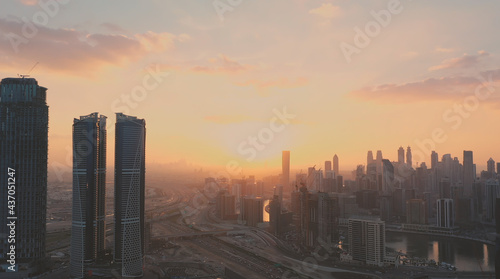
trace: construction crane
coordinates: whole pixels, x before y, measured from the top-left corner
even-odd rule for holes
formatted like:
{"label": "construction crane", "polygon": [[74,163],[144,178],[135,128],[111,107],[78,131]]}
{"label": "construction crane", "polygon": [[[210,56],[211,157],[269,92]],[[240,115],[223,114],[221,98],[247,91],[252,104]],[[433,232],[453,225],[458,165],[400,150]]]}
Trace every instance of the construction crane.
{"label": "construction crane", "polygon": [[36,62],[33,67],[29,70],[28,74],[18,74],[18,77],[25,78],[30,77],[31,72],[33,71],[35,67],[40,63],[38,62]]}
{"label": "construction crane", "polygon": [[[306,178],[306,182],[309,181],[310,175],[313,173],[308,173],[308,174]],[[300,185],[305,187],[307,185],[303,182],[300,182]],[[296,183],[295,187],[298,192],[298,189],[297,180]],[[315,165],[311,168],[315,169],[316,165]],[[300,174],[302,174],[302,168],[300,171]],[[314,175],[313,178],[315,179]],[[318,169],[321,170],[321,169],[322,168]]]}
{"label": "construction crane", "polygon": [[[312,173],[308,173],[308,174],[306,178],[306,184],[308,182],[311,174],[314,174]],[[316,165],[315,165],[311,168],[315,169]],[[301,183],[302,186],[305,186],[304,183]],[[314,175],[313,178],[315,179]]]}

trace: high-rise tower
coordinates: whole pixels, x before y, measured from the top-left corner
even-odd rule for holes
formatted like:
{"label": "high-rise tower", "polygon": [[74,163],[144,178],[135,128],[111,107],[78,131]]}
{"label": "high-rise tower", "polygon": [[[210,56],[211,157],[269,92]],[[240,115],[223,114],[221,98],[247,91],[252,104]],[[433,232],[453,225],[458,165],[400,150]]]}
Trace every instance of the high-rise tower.
{"label": "high-rise tower", "polygon": [[377,175],[382,173],[382,159],[383,161],[382,151],[380,150],[378,150],[376,154],[376,165]]}
{"label": "high-rise tower", "polygon": [[433,170],[437,168],[438,162],[438,154],[434,151],[432,151],[431,156],[431,169]]}
{"label": "high-rise tower", "polygon": [[400,148],[398,150],[398,163],[403,164],[405,163],[405,155],[404,157],[405,153],[404,149],[401,145]]}
{"label": "high-rise tower", "polygon": [[439,227],[452,228],[454,225],[455,208],[454,207],[453,199],[438,199],[437,202],[437,226]]}
{"label": "high-rise tower", "polygon": [[105,248],[106,229],[105,218],[106,213],[105,208],[106,158],[106,117],[95,113],[85,116],[81,116],[80,119],[74,119],[73,130],[73,199],[72,220],[70,273],[72,278],[84,278],[87,272],[86,268],[95,262],[99,255],[104,252]]}
{"label": "high-rise tower", "polygon": [[409,146],[407,147],[406,156],[406,161],[407,165],[411,168],[413,166],[412,163],[412,156],[411,147]]}
{"label": "high-rise tower", "polygon": [[368,150],[367,157],[367,167],[370,164],[374,162],[373,152],[370,150],[369,152]]}
{"label": "high-rise tower", "polygon": [[[17,269],[21,271],[23,266],[27,267],[27,272],[35,272],[41,261],[45,256],[47,191],[48,127],[48,107],[46,103],[46,88],[39,86],[35,78],[4,78],[0,84],[0,135],[0,196],[2,200],[0,208],[0,218],[3,222],[0,228],[0,261],[5,265],[12,246],[14,244]],[[15,222],[15,243],[9,243],[7,236],[11,234],[7,221]],[[14,205],[12,209],[7,205]]]}
{"label": "high-rise tower", "polygon": [[348,228],[349,252],[352,256],[354,260],[360,261],[368,264],[382,266],[384,262],[386,248],[385,245],[385,222],[378,219],[363,219],[353,218],[348,220]]}
{"label": "high-rise tower", "polygon": [[390,161],[386,159],[383,159],[382,162],[383,162],[382,173],[382,183],[380,189],[377,189],[385,194],[391,194],[394,188],[394,167]]}
{"label": "high-rise tower", "polygon": [[325,168],[324,166],[325,172],[332,171],[332,161],[325,161]]}
{"label": "high-rise tower", "polygon": [[487,170],[490,174],[492,178],[495,174],[495,162],[491,157],[487,162]]}
{"label": "high-rise tower", "polygon": [[471,151],[464,151],[463,154],[463,179],[464,195],[467,197],[471,197],[472,193],[472,189],[475,178],[475,174],[473,160],[473,152]]}
{"label": "high-rise tower", "polygon": [[337,155],[335,154],[333,158],[333,170],[336,176],[340,175],[339,174],[339,159]]}
{"label": "high-rise tower", "polygon": [[289,180],[290,178],[290,151],[282,151],[282,183],[284,191],[288,193],[289,192],[291,192]]}
{"label": "high-rise tower", "polygon": [[131,277],[142,276],[143,272],[144,246],[144,212],[145,190],[145,145],[146,135],[145,120],[130,116],[125,115],[117,112],[116,117],[115,142],[115,238],[114,257],[116,262],[122,264],[122,277]]}

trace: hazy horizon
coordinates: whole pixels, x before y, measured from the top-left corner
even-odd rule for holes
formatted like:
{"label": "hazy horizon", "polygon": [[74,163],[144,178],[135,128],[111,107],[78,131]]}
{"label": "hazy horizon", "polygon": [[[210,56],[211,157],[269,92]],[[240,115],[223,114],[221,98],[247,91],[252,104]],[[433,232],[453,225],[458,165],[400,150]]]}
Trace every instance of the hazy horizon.
{"label": "hazy horizon", "polygon": [[[473,150],[478,172],[484,169],[489,158],[500,161],[500,149],[494,149],[497,133],[490,123],[500,116],[498,95],[500,39],[494,36],[497,2],[487,0],[480,5],[467,1],[445,1],[441,3],[398,1],[394,7],[389,7],[390,1],[376,1],[367,6],[358,1],[324,1],[320,3],[299,0],[266,2],[244,1],[222,9],[210,3],[193,2],[123,1],[118,12],[114,10],[114,3],[63,1],[51,12],[38,0],[10,0],[0,12],[0,77],[5,78],[24,73],[36,78],[41,86],[46,87],[49,110],[49,170],[71,167],[71,129],[73,119],[96,111],[108,117],[108,165],[113,165],[114,139],[114,114],[120,112],[146,119],[147,132],[146,159],[151,167],[183,160],[202,168],[221,168],[236,162],[246,176],[270,174],[281,168],[281,150],[291,150],[291,164],[294,170],[322,164],[337,154],[342,172],[349,172],[359,164],[366,164],[366,152],[382,150],[385,158],[396,160],[398,146],[413,147],[414,163],[424,161],[430,166],[430,149],[441,155],[448,153],[462,161],[463,150]],[[23,17],[40,23],[28,26]],[[259,146],[249,144],[252,137],[258,139]],[[46,13],[46,22],[37,16]],[[452,2],[453,14],[448,13]]]}

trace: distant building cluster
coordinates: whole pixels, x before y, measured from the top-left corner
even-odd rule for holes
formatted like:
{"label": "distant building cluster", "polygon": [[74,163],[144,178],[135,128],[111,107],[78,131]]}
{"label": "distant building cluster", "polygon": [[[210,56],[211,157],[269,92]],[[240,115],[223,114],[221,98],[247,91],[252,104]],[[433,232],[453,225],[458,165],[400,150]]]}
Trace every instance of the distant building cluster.
{"label": "distant building cluster", "polygon": [[230,182],[225,179],[205,178],[205,184],[212,183],[216,183],[218,191],[215,202],[216,204],[215,212],[217,217],[222,220],[237,220],[244,224],[255,227],[264,222],[264,202],[267,201],[263,198],[264,194],[263,181],[255,181],[255,176],[251,176],[246,179],[232,179]]}
{"label": "distant building cluster", "polygon": [[411,147],[397,149],[397,162],[384,158],[380,149],[374,158],[373,151],[368,151],[366,165],[358,165],[354,171],[352,180],[345,180],[339,172],[339,158],[336,154],[331,161],[325,161],[324,170],[315,166],[308,168],[307,173],[297,173],[294,180],[290,180],[290,151],[282,151],[282,172],[280,176],[264,178],[264,181],[255,182],[254,178],[245,180],[233,180],[225,186],[228,190],[221,191],[217,199],[217,212],[221,219],[237,218],[235,214],[240,207],[238,218],[250,226],[258,226],[262,219],[263,196],[268,197],[269,231],[275,235],[287,240],[294,239],[294,244],[298,251],[307,251],[316,247],[325,241],[341,244],[345,254],[341,259],[376,265],[394,264],[395,257],[385,255],[385,236],[386,224],[407,231],[444,235],[454,234],[461,228],[472,228],[478,224],[494,225],[496,221],[495,210],[496,199],[500,197],[499,175],[500,165],[491,159],[487,163],[487,170],[477,175],[472,151],[464,151],[462,161],[448,153],[439,158],[435,150],[431,154],[431,165],[429,169],[424,162],[414,166]]}

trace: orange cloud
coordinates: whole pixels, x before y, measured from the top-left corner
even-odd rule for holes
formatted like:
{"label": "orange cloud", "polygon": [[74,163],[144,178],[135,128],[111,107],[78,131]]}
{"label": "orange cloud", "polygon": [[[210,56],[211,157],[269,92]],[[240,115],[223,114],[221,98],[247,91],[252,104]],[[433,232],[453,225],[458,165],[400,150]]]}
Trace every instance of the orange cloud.
{"label": "orange cloud", "polygon": [[205,66],[200,65],[192,67],[191,70],[195,72],[210,73],[238,73],[247,71],[255,67],[250,66],[242,64],[225,56],[221,54],[217,57],[209,60],[209,65]]}
{"label": "orange cloud", "polygon": [[148,51],[161,52],[173,48],[174,44],[175,35],[168,33],[156,33],[149,31],[143,34],[136,34],[135,37],[146,50]]}
{"label": "orange cloud", "polygon": [[331,3],[323,3],[320,7],[310,10],[309,13],[310,14],[316,15],[327,19],[331,19],[339,15],[340,13],[340,7],[332,5]]}
{"label": "orange cloud", "polygon": [[437,52],[446,53],[450,53],[456,51],[452,48],[446,48],[438,47],[434,50]]}
{"label": "orange cloud", "polygon": [[[217,57],[205,60],[205,63],[199,61],[193,62],[194,61],[175,62],[175,61],[168,64],[163,64],[160,66],[163,70],[176,71],[181,71],[190,73],[201,74],[240,74],[248,72],[259,68],[256,66],[247,64],[243,64],[226,56],[220,53]],[[190,36],[183,37],[183,33],[177,37],[177,41],[181,42],[190,39]]]}
{"label": "orange cloud", "polygon": [[489,54],[483,50],[480,51],[479,50],[477,55],[471,55],[465,54],[461,57],[445,60],[440,64],[429,68],[429,71],[441,70],[442,69],[465,68],[470,68],[478,65],[482,57],[486,57],[490,55]]}
{"label": "orange cloud", "polygon": [[33,36],[25,37],[22,32],[24,22],[0,19],[0,67],[9,69],[20,68],[35,61],[40,61],[41,67],[60,72],[88,75],[97,72],[102,66],[113,65],[119,66],[139,59],[150,52],[165,52],[174,47],[175,42],[186,39],[187,34],[178,36],[168,33],[158,33],[150,32],[130,36],[111,34],[93,34],[71,29],[54,29],[36,25],[36,31]]}
{"label": "orange cloud", "polygon": [[[421,81],[399,84],[384,84],[376,86],[368,87],[353,91],[348,94],[351,96],[360,99],[383,103],[423,102],[434,100],[448,100],[475,94],[476,88],[482,84],[488,88],[497,87],[496,82],[500,81],[500,69],[498,69],[479,73],[479,76],[455,76],[436,78],[429,78]],[[499,98],[491,96],[490,100],[497,101]]]}

